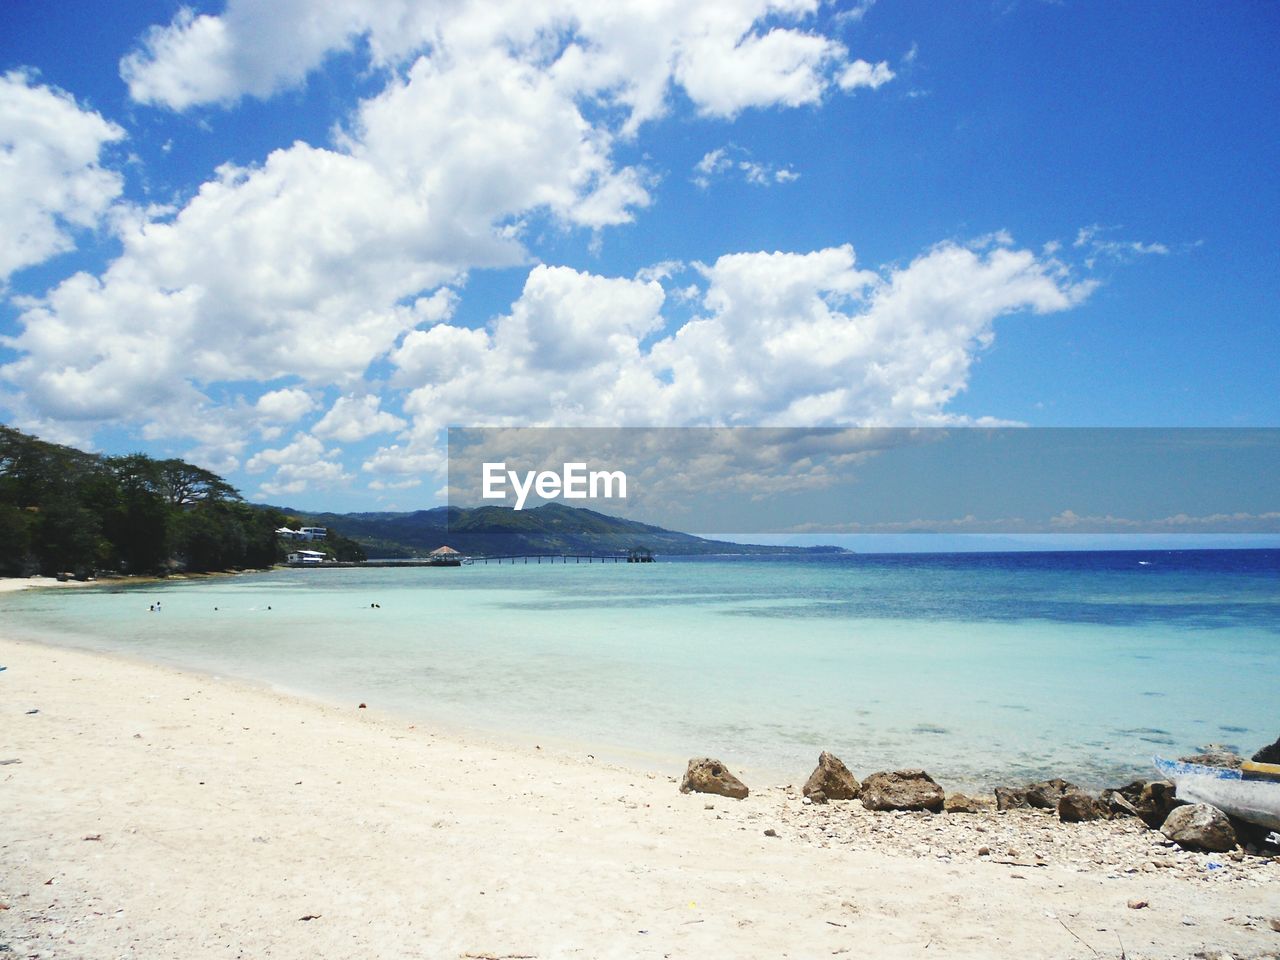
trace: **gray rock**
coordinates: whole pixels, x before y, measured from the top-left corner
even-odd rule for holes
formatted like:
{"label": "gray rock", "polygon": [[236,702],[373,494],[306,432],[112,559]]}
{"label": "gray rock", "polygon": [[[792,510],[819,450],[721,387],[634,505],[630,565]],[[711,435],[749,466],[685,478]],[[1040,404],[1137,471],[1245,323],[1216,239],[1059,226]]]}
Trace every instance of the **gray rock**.
{"label": "gray rock", "polygon": [[841,760],[829,752],[823,751],[819,757],[817,766],[803,786],[803,795],[812,797],[816,793],[823,793],[823,800],[814,802],[824,802],[828,800],[847,800],[856,799],[861,791],[861,785]]}
{"label": "gray rock", "polygon": [[1105,818],[1105,809],[1099,801],[1080,790],[1069,790],[1059,798],[1057,806],[1058,817],[1061,822],[1070,823],[1090,821]]}
{"label": "gray rock", "polygon": [[1165,836],[1185,849],[1215,852],[1227,852],[1236,847],[1236,835],[1226,815],[1216,808],[1207,804],[1189,804],[1172,810],[1160,830]]}
{"label": "gray rock", "polygon": [[690,760],[680,787],[682,793],[694,792],[715,794],[735,799],[745,799],[749,793],[747,786],[725,768],[720,761],[709,758],[695,758]]}
{"label": "gray rock", "polygon": [[941,811],[945,801],[943,789],[922,769],[909,769],[890,772],[876,772],[862,783],[861,799],[867,810],[928,810],[934,812]]}

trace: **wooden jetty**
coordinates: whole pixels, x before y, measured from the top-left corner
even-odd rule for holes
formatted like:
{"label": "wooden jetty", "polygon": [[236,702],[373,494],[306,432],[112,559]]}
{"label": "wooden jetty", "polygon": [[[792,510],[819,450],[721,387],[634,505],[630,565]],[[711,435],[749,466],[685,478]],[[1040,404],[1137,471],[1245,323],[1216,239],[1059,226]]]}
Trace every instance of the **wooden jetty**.
{"label": "wooden jetty", "polygon": [[584,563],[644,563],[655,562],[651,551],[644,549],[634,549],[626,553],[610,554],[541,554],[495,555],[443,559],[341,561],[311,562],[291,562],[286,565],[292,568],[319,568],[323,569],[360,568],[453,567],[472,564],[500,564]]}

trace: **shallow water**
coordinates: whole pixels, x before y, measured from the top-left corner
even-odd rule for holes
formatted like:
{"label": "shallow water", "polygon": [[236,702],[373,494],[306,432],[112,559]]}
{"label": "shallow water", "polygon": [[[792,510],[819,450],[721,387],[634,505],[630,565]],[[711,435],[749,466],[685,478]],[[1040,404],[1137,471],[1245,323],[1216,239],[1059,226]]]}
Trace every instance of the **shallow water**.
{"label": "shallow water", "polygon": [[287,570],[207,581],[20,593],[0,597],[4,635],[39,638],[261,681],[343,703],[363,702],[425,722],[513,738],[560,739],[605,756],[678,772],[689,755],[713,754],[762,782],[801,782],[822,749],[831,749],[857,772],[921,765],[946,785],[971,788],[1056,774],[1093,786],[1148,772],[1151,753],[1176,754],[1216,741],[1251,752],[1280,733],[1280,551],[1181,551],[1174,552],[900,555],[783,559],[720,558],[642,564],[510,564],[437,569]]}

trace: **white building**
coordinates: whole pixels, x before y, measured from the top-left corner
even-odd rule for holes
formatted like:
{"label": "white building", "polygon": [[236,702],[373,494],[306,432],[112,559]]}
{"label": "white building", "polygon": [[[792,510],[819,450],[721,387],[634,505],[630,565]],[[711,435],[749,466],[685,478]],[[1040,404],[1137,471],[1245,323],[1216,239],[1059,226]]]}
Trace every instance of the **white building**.
{"label": "white building", "polygon": [[287,561],[292,564],[296,563],[307,564],[318,564],[322,562],[326,559],[326,555],[318,551],[304,550],[300,550],[287,554]]}
{"label": "white building", "polygon": [[299,539],[303,539],[311,541],[320,540],[325,540],[327,537],[327,528],[323,527],[302,527],[299,532]]}

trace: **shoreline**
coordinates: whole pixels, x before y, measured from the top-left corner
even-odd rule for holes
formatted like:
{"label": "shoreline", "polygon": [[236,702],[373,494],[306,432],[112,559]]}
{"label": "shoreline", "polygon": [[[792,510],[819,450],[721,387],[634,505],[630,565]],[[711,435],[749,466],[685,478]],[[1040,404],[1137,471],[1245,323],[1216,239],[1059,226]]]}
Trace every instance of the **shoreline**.
{"label": "shoreline", "polygon": [[[569,754],[597,757],[635,769],[667,775],[682,772],[686,750],[706,750],[704,745],[644,742],[585,736],[575,732],[553,733],[547,728],[512,726],[490,716],[478,718],[405,703],[377,702],[378,690],[357,688],[342,691],[245,670],[241,664],[197,664],[177,653],[167,655],[122,649],[120,644],[81,642],[57,632],[30,630],[20,638],[60,649],[72,649],[190,672],[236,682],[344,709],[362,700],[402,722],[427,725],[457,739],[490,744],[500,749],[525,749],[541,743]],[[991,795],[996,787],[1017,788],[1032,782],[1061,777],[1093,793],[1154,775],[1149,762],[1114,760],[1104,769],[1100,759],[1080,764],[1070,759],[1039,757],[1034,765],[1010,761],[980,768],[954,767],[907,750],[878,758],[879,770],[890,766],[927,767],[947,791]],[[105,592],[125,592],[122,587],[174,586],[219,581],[273,570],[246,570],[205,574],[176,574],[169,577],[123,577],[84,582],[59,582],[49,578],[0,579],[0,596],[27,588],[98,587]],[[721,746],[724,757],[752,785],[799,785],[803,782],[812,759],[734,756],[731,748]],[[1169,757],[1221,747],[1209,737],[1186,741],[1179,747],[1134,749],[1133,755],[1149,758],[1154,749]],[[863,761],[854,772],[863,777],[877,768]],[[814,752],[827,746],[814,740]]]}
{"label": "shoreline", "polygon": [[252,573],[268,572],[275,567],[269,568],[189,573],[176,573],[165,576],[148,574],[140,575],[117,575],[97,577],[86,580],[70,579],[66,580],[36,575],[29,577],[0,577],[0,594],[12,593],[35,589],[156,584],[220,579]]}
{"label": "shoreline", "polygon": [[1280,948],[1280,935],[1268,924],[1279,912],[1280,862],[1171,850],[1160,835],[1117,820],[1065,825],[1036,810],[965,815],[872,814],[854,800],[809,807],[795,791],[768,787],[741,801],[677,791],[676,779],[567,755],[442,734],[375,711],[329,705],[241,683],[97,653],[0,638],[0,715],[7,730],[0,781],[13,802],[0,827],[0,939],[23,957],[224,956],[237,947],[273,957],[526,955],[535,957],[810,956],[867,951],[887,957],[1015,955],[1030,957],[1093,956],[1170,957],[1217,949],[1252,958]]}

